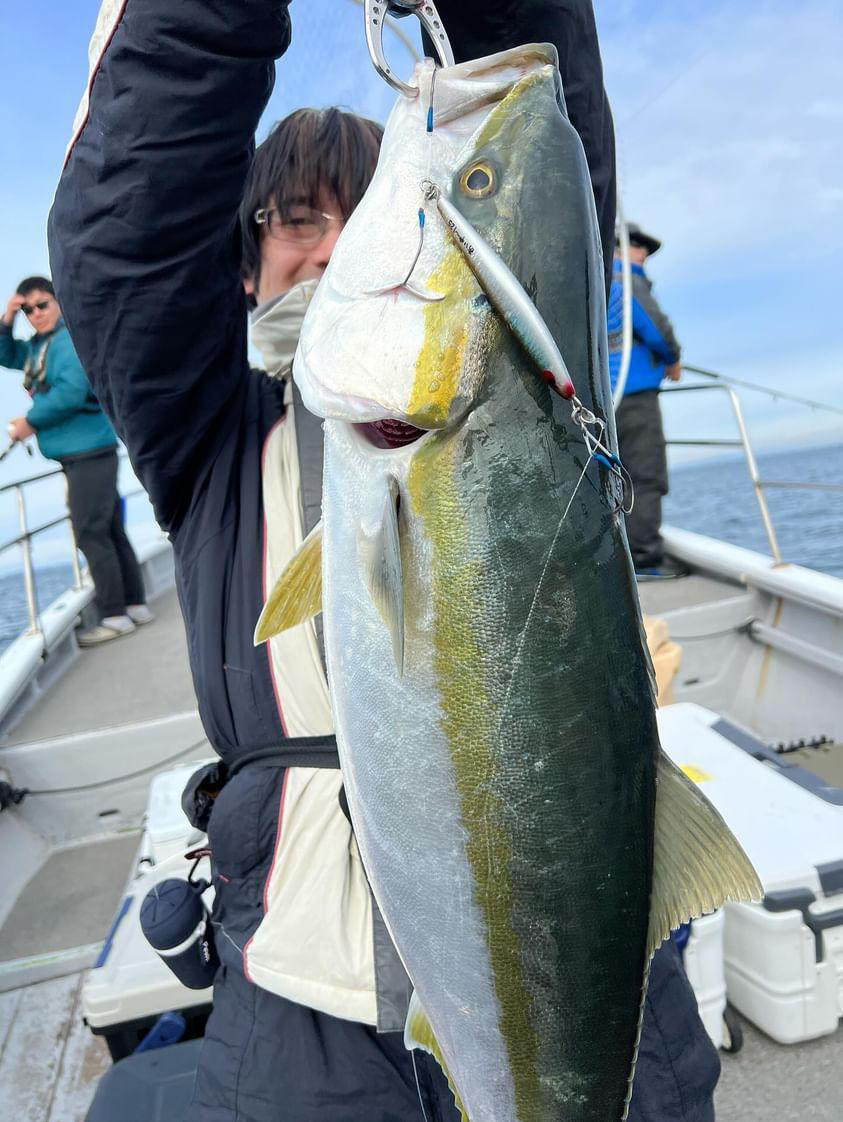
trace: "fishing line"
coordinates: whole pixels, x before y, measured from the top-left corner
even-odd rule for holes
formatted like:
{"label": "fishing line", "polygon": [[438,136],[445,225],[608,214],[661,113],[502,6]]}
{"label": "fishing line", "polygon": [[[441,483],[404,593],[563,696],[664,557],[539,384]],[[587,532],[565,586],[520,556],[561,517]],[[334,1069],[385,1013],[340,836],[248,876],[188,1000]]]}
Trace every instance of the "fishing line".
{"label": "fishing line", "polygon": [[586,475],[587,470],[593,458],[593,454],[589,453],[576,484],[573,490],[557,527],[548,551],[521,635],[513,664],[513,668],[506,694],[504,698],[498,732],[500,734],[516,675],[519,667],[527,632],[531,623],[541,589],[544,580],[563,524],[570,510],[577,493]]}
{"label": "fishing line", "polygon": [[421,1092],[416,1062],[415,1049],[410,1049],[411,1053],[411,1057],[414,1073],[417,1091],[424,1121],[424,1122],[428,1122],[428,1120]]}
{"label": "fishing line", "polygon": [[837,414],[843,414],[843,409],[829,404],[802,397],[753,382],[724,375],[701,367],[683,364],[683,370],[730,384],[766,394],[775,399],[780,399],[790,401],[807,406],[815,410],[817,409]]}

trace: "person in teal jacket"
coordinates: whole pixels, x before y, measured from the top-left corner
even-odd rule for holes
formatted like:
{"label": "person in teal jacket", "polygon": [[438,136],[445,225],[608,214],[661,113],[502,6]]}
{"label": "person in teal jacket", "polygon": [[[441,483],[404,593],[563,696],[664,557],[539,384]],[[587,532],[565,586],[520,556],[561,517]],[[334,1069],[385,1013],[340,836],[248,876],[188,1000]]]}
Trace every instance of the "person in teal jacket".
{"label": "person in teal jacket", "polygon": [[[42,455],[60,462],[67,480],[69,512],[78,546],[87,560],[95,588],[95,597],[100,623],[77,636],[81,646],[92,646],[127,634],[153,618],[146,604],[141,570],[124,528],[122,506],[117,489],[117,438],[114,430],[100,407],[65,326],[50,280],[36,275],[20,282],[0,322],[0,366],[24,370],[24,386],[34,399],[28,414],[8,422],[8,433],[13,442],[36,436]],[[18,312],[24,313],[36,334],[24,341],[12,334]]]}

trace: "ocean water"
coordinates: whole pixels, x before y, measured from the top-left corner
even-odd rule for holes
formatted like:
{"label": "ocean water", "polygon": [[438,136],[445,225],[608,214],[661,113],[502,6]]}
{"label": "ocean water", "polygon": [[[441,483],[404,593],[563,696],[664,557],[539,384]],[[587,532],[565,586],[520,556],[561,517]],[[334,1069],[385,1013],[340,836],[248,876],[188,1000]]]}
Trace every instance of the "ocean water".
{"label": "ocean water", "polygon": [[[19,635],[28,627],[28,616],[22,570],[4,572],[0,577],[0,654]],[[36,569],[35,577],[37,606],[42,609],[46,607],[73,584],[72,566],[68,564],[47,565]]]}
{"label": "ocean water", "polygon": [[[664,519],[671,524],[767,553],[768,546],[744,459],[728,458],[672,467],[670,478],[670,493],[664,504]],[[767,498],[784,559],[843,578],[843,492],[770,490]],[[762,479],[843,483],[843,446],[757,455]],[[27,625],[26,604],[21,573],[16,571],[0,574],[0,653]],[[70,565],[48,565],[35,571],[39,605],[44,608],[73,582]]]}
{"label": "ocean water", "polygon": [[[674,467],[670,475],[670,492],[662,509],[665,522],[768,554],[769,548],[745,460],[733,458],[730,452],[728,459]],[[843,578],[843,492],[769,489],[766,493],[774,527],[784,560]],[[828,446],[775,453],[756,454],[761,480],[794,481],[843,484],[843,446]]]}

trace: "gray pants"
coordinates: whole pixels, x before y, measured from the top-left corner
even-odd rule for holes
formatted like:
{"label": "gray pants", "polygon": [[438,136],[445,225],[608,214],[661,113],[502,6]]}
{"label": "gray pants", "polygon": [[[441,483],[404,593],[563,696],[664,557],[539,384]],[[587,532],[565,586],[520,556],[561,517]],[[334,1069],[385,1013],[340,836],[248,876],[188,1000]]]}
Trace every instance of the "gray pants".
{"label": "gray pants", "polygon": [[620,457],[633,482],[635,498],[633,511],[625,520],[627,534],[634,563],[637,569],[659,566],[663,559],[663,542],[660,534],[662,498],[668,493],[668,479],[665,440],[657,390],[649,390],[625,396],[616,412],[616,420]]}
{"label": "gray pants", "polygon": [[95,601],[100,618],[123,615],[128,604],[137,605],[146,602],[141,570],[124,528],[122,506],[117,489],[117,457],[115,449],[105,449],[101,454],[61,462],[68,484],[68,507],[77,545],[86,558],[95,589]]}

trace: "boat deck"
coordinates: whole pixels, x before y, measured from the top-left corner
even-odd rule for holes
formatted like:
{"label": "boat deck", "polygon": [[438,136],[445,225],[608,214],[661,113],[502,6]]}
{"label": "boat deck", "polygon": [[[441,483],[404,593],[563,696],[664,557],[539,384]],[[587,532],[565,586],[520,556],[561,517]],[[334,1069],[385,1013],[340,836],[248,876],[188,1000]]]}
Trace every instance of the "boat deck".
{"label": "boat deck", "polygon": [[743,1019],[744,1041],[743,1050],[735,1055],[721,1054],[722,1072],[715,1097],[717,1122],[811,1122],[839,1122],[843,1100],[843,1026],[831,1035],[801,1044],[781,1045],[775,1043]]}
{"label": "boat deck", "polygon": [[4,743],[9,746],[107,727],[146,721],[196,709],[197,704],[188,663],[185,632],[175,590],[169,590],[152,603],[156,620],[125,637],[81,652],[67,671],[24,717]]}
{"label": "boat deck", "polygon": [[[194,710],[196,703],[188,668],[183,626],[173,591],[155,601],[156,621],[126,639],[83,653],[15,730],[8,744],[26,743],[55,737],[57,727],[70,734]],[[75,973],[0,993],[0,1118],[24,1122],[83,1122],[98,1081],[111,1062],[102,1038],[93,1036],[81,1020],[80,997],[83,974]],[[25,895],[0,929],[0,960],[100,943],[110,926],[131,867],[137,834],[124,834],[55,851],[35,876]],[[738,1055],[721,1054],[722,1073],[716,1094],[717,1122],[839,1122],[843,1097],[843,1026],[833,1035],[799,1045],[780,1046],[743,1021],[745,1044]],[[647,614],[662,615],[748,597],[747,590],[736,584],[697,575],[677,580],[641,583],[642,606]],[[828,748],[809,751],[815,768],[841,754]],[[787,757],[793,762],[809,764],[800,753]],[[840,780],[829,763],[833,780]]]}
{"label": "boat deck", "polygon": [[[83,1122],[98,1081],[111,1062],[103,1038],[93,1036],[83,1023],[79,1006],[82,974],[76,974],[0,995],[0,1118],[24,1122]],[[736,1055],[721,1054],[722,1072],[716,1095],[716,1122],[800,1122],[839,1122],[843,1090],[843,1066],[840,1062],[843,1045],[843,1028],[833,1035],[799,1045],[780,1046],[743,1021],[745,1048]]]}
{"label": "boat deck", "polygon": [[83,1022],[80,1007],[83,974],[77,973],[0,994],[0,1117],[8,1122],[83,1122],[99,1080],[112,1062],[102,1037],[94,1037]]}
{"label": "boat deck", "polygon": [[64,956],[102,942],[113,921],[131,870],[140,839],[139,831],[58,849],[51,853],[26,886],[0,929],[0,990],[4,989],[4,978],[13,963],[21,963],[43,956]]}
{"label": "boat deck", "polygon": [[717,603],[740,596],[746,596],[746,590],[739,585],[697,574],[679,578],[656,580],[639,580],[638,585],[638,592],[642,610],[645,615],[660,616],[674,611]]}

